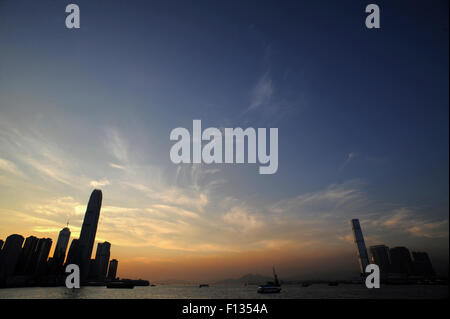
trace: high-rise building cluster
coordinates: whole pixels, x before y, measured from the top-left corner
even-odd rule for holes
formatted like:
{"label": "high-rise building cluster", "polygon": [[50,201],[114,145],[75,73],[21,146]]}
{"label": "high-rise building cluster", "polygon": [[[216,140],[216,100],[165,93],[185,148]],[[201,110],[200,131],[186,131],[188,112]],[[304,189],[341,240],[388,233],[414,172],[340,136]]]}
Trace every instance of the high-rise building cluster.
{"label": "high-rise building cluster", "polygon": [[436,275],[429,257],[426,252],[412,252],[412,257],[408,248],[404,247],[396,247],[390,248],[385,245],[375,245],[369,247],[370,257],[367,252],[360,224],[358,219],[352,219],[351,221],[355,244],[357,248],[361,274],[364,275],[366,266],[371,263],[379,265],[380,272],[382,279],[401,277],[434,278]]}
{"label": "high-rise building cluster", "polygon": [[[91,259],[100,213],[102,198],[102,191],[94,190],[90,196],[79,239],[73,239],[69,248],[69,242],[71,233],[68,227],[63,228],[59,233],[53,256],[49,258],[53,240],[49,238],[38,238],[34,236],[30,236],[25,239],[22,235],[14,234],[7,237],[5,241],[0,240],[0,287],[40,285],[63,285],[66,274],[64,270],[66,264],[77,264],[80,268],[81,282],[85,284],[89,281],[95,281],[116,280],[118,262],[115,258],[109,262],[111,246],[110,242],[98,243],[95,259]],[[69,250],[66,257],[68,246]]]}

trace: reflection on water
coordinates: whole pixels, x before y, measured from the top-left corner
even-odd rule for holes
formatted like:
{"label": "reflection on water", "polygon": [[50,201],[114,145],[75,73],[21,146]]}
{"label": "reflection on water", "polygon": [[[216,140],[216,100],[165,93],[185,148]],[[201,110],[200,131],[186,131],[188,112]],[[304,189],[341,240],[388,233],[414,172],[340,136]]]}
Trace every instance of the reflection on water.
{"label": "reflection on water", "polygon": [[0,289],[0,299],[9,298],[19,298],[80,299],[142,299],[146,298],[155,299],[207,299],[211,298],[224,299],[234,298],[243,299],[264,298],[262,299],[282,298],[308,299],[327,298],[368,298],[399,299],[410,298],[418,299],[439,298],[448,298],[448,286],[428,286],[424,285],[404,286],[383,286],[379,289],[367,289],[364,285],[344,284],[334,287],[323,284],[317,284],[307,287],[302,287],[298,285],[286,285],[282,287],[282,292],[278,294],[262,295],[256,292],[257,286],[211,286],[207,288],[198,288],[198,286],[176,286],[164,285],[153,287],[136,287],[132,289],[108,289],[104,287],[83,287],[79,289],[71,290],[64,287],[34,288],[18,288]]}

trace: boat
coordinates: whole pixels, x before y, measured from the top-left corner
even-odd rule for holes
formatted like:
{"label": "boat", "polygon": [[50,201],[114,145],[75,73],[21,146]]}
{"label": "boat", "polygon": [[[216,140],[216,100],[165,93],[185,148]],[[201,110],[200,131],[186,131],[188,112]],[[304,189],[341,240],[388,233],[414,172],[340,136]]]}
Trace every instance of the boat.
{"label": "boat", "polygon": [[258,288],[257,292],[262,294],[269,293],[280,293],[281,291],[281,286],[278,280],[278,278],[274,267],[273,269],[274,281],[272,282],[268,282],[264,285],[260,285]]}
{"label": "boat", "polygon": [[200,283],[199,288],[208,287],[209,287],[209,284],[201,284]]}
{"label": "boat", "polygon": [[140,279],[136,279],[138,280],[130,280],[133,285],[136,286],[150,286],[150,285],[149,281]]}
{"label": "boat", "polygon": [[267,283],[269,284],[262,285],[258,288],[257,292],[262,294],[271,293],[277,293],[281,292],[281,287],[273,284]]}
{"label": "boat", "polygon": [[134,284],[130,281],[110,281],[112,282],[108,282],[106,286],[107,288],[124,289],[132,289],[134,288]]}

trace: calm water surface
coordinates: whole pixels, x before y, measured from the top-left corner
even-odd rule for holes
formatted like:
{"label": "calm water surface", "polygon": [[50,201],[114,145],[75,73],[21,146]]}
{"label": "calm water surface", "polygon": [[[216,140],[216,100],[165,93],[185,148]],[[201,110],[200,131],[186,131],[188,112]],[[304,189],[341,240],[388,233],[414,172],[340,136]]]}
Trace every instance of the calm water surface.
{"label": "calm water surface", "polygon": [[448,286],[423,286],[419,285],[409,286],[383,286],[379,289],[367,289],[364,285],[344,284],[334,287],[323,284],[316,284],[308,287],[293,285],[286,285],[282,287],[282,292],[278,294],[260,294],[256,293],[257,286],[212,286],[204,288],[198,288],[198,286],[180,286],[164,285],[152,287],[136,287],[132,289],[108,289],[104,287],[85,287],[72,291],[64,287],[34,288],[16,288],[0,289],[0,299],[11,298],[20,299],[24,298],[77,299],[143,299],[147,298],[156,299],[207,299],[211,298],[226,299],[232,298],[245,299],[261,298],[265,299],[280,298],[308,299],[331,298],[382,298],[386,299],[407,298],[419,299],[440,298],[448,298]]}

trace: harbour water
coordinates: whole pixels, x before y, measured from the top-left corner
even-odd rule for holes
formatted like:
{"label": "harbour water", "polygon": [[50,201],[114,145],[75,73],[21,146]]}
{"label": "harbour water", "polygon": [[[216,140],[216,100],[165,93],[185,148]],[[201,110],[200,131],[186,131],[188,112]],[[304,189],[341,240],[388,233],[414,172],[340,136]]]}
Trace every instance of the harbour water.
{"label": "harbour water", "polygon": [[448,298],[448,286],[412,285],[385,285],[378,289],[367,289],[364,285],[350,284],[341,284],[337,286],[329,286],[325,284],[315,284],[308,287],[303,287],[299,285],[284,285],[280,294],[267,294],[261,295],[256,292],[257,286],[250,285],[246,286],[241,285],[213,286],[201,288],[197,286],[183,286],[163,285],[152,287],[136,287],[132,289],[108,289],[104,287],[83,287],[73,291],[63,287],[52,287],[14,288],[0,289],[0,299],[14,298],[19,299],[271,299],[275,298],[280,299],[358,299],[362,298],[377,299],[435,299]]}

